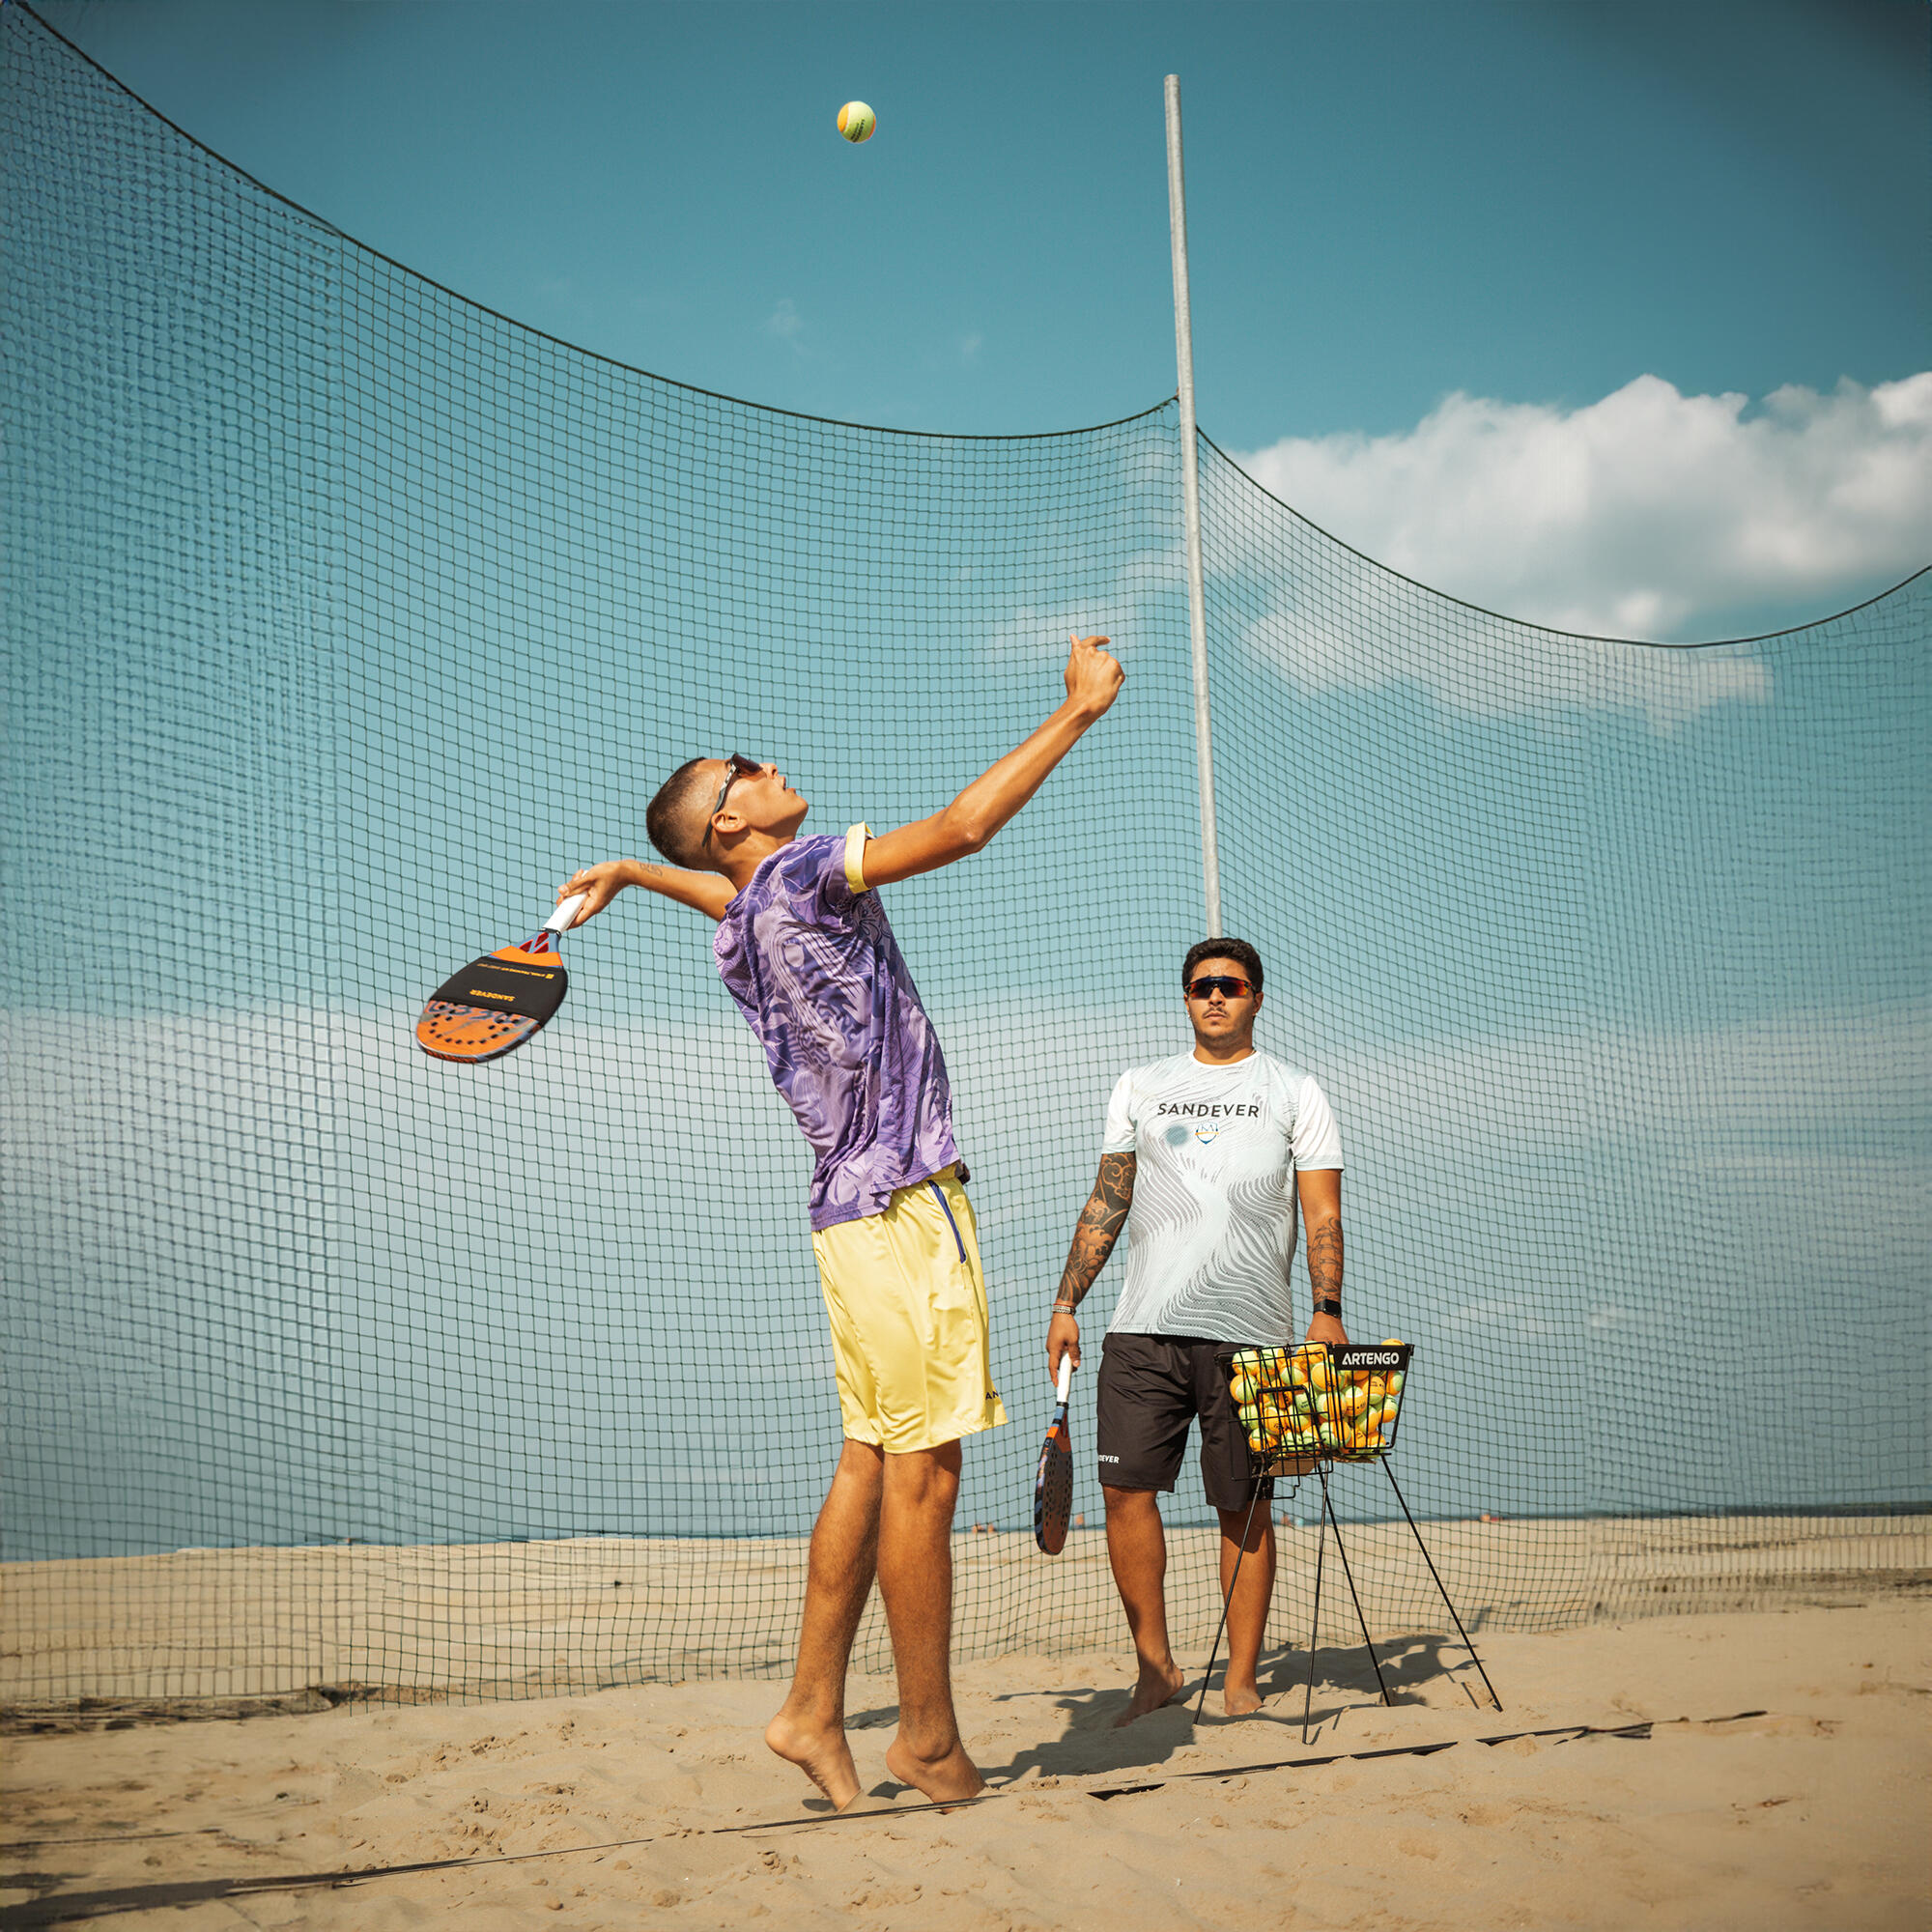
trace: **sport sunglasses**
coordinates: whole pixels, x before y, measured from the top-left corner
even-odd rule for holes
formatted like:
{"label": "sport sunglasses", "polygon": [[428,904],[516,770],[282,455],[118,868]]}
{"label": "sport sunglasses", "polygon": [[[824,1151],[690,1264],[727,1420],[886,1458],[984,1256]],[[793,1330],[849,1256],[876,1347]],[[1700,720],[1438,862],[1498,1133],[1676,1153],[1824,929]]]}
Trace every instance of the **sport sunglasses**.
{"label": "sport sunglasses", "polygon": [[1185,989],[1187,997],[1198,1000],[1208,999],[1217,992],[1228,998],[1247,997],[1252,991],[1251,981],[1239,976],[1204,976],[1187,982]]}
{"label": "sport sunglasses", "polygon": [[732,753],[725,760],[727,767],[726,775],[707,821],[706,838],[710,837],[711,821],[723,808],[731,785],[741,777],[754,776],[762,770],[762,764],[740,753]]}

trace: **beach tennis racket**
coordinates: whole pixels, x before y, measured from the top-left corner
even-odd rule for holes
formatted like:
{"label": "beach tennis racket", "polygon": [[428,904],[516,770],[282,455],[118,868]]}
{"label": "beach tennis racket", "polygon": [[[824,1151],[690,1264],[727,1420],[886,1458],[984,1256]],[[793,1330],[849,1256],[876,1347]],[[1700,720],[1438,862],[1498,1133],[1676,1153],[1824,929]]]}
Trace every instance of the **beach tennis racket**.
{"label": "beach tennis racket", "polygon": [[1052,1555],[1062,1552],[1069,1525],[1073,1480],[1073,1467],[1068,1416],[1068,1395],[1073,1366],[1071,1354],[1062,1354],[1056,1389],[1057,1406],[1042,1447],[1036,1481],[1034,1520],[1036,1542],[1042,1552]]}
{"label": "beach tennis racket", "polygon": [[571,925],[587,895],[579,894],[556,905],[542,927],[528,938],[477,958],[445,980],[425,1004],[416,1025],[416,1039],[425,1052],[443,1061],[475,1064],[498,1058],[530,1039],[559,1009],[567,989],[567,977],[556,945],[556,937]]}

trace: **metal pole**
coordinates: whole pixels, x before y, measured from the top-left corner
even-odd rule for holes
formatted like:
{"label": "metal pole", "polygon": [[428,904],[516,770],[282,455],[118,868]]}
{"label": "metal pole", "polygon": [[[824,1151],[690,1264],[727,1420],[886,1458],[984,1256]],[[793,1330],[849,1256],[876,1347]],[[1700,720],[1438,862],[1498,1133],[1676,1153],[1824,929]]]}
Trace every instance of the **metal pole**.
{"label": "metal pole", "polygon": [[1362,1632],[1365,1644],[1379,1686],[1384,1706],[1392,1706],[1393,1701],[1386,1685],[1352,1578],[1352,1571],[1346,1554],[1346,1547],[1340,1533],[1339,1520],[1333,1510],[1326,1469],[1318,1463],[1321,1479],[1324,1504],[1330,1524],[1337,1534],[1338,1552]]}
{"label": "metal pole", "polygon": [[1418,1548],[1423,1554],[1440,1595],[1454,1621],[1463,1646],[1475,1663],[1497,1712],[1501,1712],[1503,1708],[1484,1666],[1468,1638],[1459,1614],[1444,1586],[1435,1564],[1385,1457],[1378,1459],[1403,1510]]}
{"label": "metal pole", "polygon": [[1198,450],[1193,374],[1179,82],[1176,74],[1165,78],[1166,128],[1185,538],[1207,937],[1223,937],[1214,797],[1199,488]]}

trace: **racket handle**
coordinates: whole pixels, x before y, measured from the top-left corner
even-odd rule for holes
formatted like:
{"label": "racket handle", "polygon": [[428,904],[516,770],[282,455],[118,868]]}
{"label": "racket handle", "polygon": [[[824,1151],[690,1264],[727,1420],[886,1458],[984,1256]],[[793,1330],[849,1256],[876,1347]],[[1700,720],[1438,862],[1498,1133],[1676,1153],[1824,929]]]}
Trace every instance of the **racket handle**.
{"label": "racket handle", "polygon": [[1074,1364],[1070,1353],[1064,1353],[1061,1359],[1056,1387],[1056,1402],[1064,1406],[1067,1402],[1071,1377],[1073,1372]]}
{"label": "racket handle", "polygon": [[571,927],[587,897],[586,894],[577,894],[561,901],[545,920],[543,930],[560,934]]}

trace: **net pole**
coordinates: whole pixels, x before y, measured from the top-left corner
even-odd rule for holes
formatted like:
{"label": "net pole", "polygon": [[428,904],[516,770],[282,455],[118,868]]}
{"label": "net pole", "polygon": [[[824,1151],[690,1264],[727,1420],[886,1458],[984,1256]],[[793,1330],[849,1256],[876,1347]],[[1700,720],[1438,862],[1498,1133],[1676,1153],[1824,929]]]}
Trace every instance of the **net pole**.
{"label": "net pole", "polygon": [[1198,448],[1193,373],[1179,81],[1177,74],[1165,77],[1166,132],[1183,501],[1206,924],[1207,937],[1222,937],[1221,905],[1214,793],[1200,506]]}

